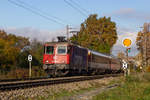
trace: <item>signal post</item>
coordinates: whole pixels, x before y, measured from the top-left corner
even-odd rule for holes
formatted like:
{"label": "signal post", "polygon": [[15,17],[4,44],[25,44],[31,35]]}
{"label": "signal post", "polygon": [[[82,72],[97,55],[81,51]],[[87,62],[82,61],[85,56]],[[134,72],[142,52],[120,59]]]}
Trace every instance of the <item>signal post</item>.
{"label": "signal post", "polygon": [[[126,52],[127,62],[129,65],[128,54],[129,53],[131,52],[131,48],[130,47],[132,42],[131,39],[126,38],[126,39],[123,40],[123,44],[125,48],[126,46]],[[127,72],[128,75],[130,75],[130,66],[128,66],[125,70],[125,74]]]}
{"label": "signal post", "polygon": [[32,71],[31,67],[32,55],[28,55],[29,67],[29,76],[31,79],[31,69]]}

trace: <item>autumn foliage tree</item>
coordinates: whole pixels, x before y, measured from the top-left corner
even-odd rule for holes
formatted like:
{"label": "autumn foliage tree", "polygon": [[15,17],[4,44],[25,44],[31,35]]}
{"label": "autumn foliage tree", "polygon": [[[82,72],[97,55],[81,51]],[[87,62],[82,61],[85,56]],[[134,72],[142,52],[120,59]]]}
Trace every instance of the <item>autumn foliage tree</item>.
{"label": "autumn foliage tree", "polygon": [[137,50],[138,49],[141,53],[143,46],[144,34],[140,31],[140,33],[139,31],[136,39]]}
{"label": "autumn foliage tree", "polygon": [[42,65],[43,46],[43,43],[35,39],[30,41],[29,42],[29,38],[26,38],[21,36],[17,36],[13,34],[9,34],[2,30],[0,30],[0,79],[3,74],[6,78],[8,76],[10,78],[18,78],[27,77],[28,75],[28,70],[29,66],[28,55],[31,54],[32,56],[32,75],[36,77],[40,76],[45,74],[42,69],[41,67]]}
{"label": "autumn foliage tree", "polygon": [[92,15],[90,15],[81,25],[80,31],[77,35],[73,35],[73,37],[71,37],[71,41],[76,43],[84,47],[104,53],[109,53],[110,55],[111,51],[111,50],[113,46],[116,42],[118,37],[117,38],[116,26],[115,22],[112,22],[110,17],[106,18],[106,17],[99,18],[98,19],[96,14]]}
{"label": "autumn foliage tree", "polygon": [[143,28],[143,30],[138,32],[136,40],[137,49],[139,50],[140,54],[141,58],[140,56],[142,63],[142,65],[145,66],[150,66],[150,43],[149,45],[150,41],[150,29],[149,31],[150,27],[150,23],[144,23]]}
{"label": "autumn foliage tree", "polygon": [[31,46],[31,54],[32,54],[34,58],[33,61],[34,59],[34,64],[37,66],[42,66],[43,53],[44,51],[43,52],[44,48],[43,43],[37,40],[38,39],[33,39],[30,46]]}
{"label": "autumn foliage tree", "polygon": [[16,36],[12,34],[7,34],[5,31],[1,30],[0,31],[0,69],[7,69],[7,70],[14,67],[15,65],[16,67],[19,58],[18,57],[22,48],[27,45],[29,45],[29,40],[26,38],[18,36]]}

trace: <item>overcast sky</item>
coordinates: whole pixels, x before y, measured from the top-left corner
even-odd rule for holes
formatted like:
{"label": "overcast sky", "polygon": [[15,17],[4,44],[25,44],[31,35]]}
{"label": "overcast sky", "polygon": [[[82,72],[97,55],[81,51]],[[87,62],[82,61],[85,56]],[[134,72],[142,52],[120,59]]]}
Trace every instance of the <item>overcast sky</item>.
{"label": "overcast sky", "polygon": [[[81,23],[86,19],[89,14],[98,14],[98,17],[104,17],[102,16],[111,17],[112,21],[116,22],[117,26],[117,30],[119,39],[113,49],[113,54],[116,54],[121,51],[124,53],[125,49],[122,44],[122,40],[126,37],[132,39],[133,45],[132,43],[131,49],[132,47],[131,52],[129,55],[136,55],[137,53],[135,42],[137,33],[137,32],[142,29],[139,28],[145,23],[143,22],[149,22],[150,18],[150,12],[149,14],[150,5],[149,7],[150,1],[148,0],[0,0],[0,29],[3,29],[8,32],[11,33],[18,35],[25,36],[31,38],[36,38],[42,41],[49,41],[54,37],[58,35],[65,35],[66,31],[65,26],[68,24],[73,27],[79,29]],[[45,16],[40,16],[43,15]]]}

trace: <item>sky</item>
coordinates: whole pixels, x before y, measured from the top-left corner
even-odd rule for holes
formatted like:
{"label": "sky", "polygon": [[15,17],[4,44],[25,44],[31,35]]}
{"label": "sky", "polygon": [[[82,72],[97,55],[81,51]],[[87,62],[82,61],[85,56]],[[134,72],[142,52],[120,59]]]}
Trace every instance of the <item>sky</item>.
{"label": "sky", "polygon": [[91,14],[97,14],[99,18],[100,17],[106,16],[107,17],[111,17],[111,20],[115,22],[117,27],[118,39],[116,44],[114,45],[112,54],[113,53],[115,55],[119,52],[124,52],[125,48],[122,44],[123,39],[128,38],[132,39],[131,52],[129,55],[133,56],[137,54],[138,52],[136,48],[135,42],[138,31],[143,30],[139,27],[142,27],[145,22],[150,22],[150,12],[149,14],[150,5],[149,7],[150,1],[148,0],[0,0],[0,29],[2,29],[9,33],[12,33],[21,36],[23,36],[31,38],[31,39],[36,38],[41,41],[51,41],[51,39],[57,37],[55,36],[65,35],[66,33],[66,25],[70,25],[69,26],[76,29],[73,30],[79,30],[80,26],[81,23],[84,22],[87,17]]}

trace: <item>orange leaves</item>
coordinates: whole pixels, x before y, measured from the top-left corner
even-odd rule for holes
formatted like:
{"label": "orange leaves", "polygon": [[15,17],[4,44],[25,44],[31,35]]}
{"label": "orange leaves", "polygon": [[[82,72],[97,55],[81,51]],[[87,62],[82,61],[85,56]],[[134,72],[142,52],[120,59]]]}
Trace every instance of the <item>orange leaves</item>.
{"label": "orange leaves", "polygon": [[8,67],[9,65],[9,67],[16,64],[17,62],[17,58],[19,54],[21,49],[22,49],[22,47],[26,46],[29,41],[27,41],[29,40],[23,37],[18,37],[12,34],[8,34],[5,32],[0,30],[0,66],[1,64],[0,68],[2,68],[2,65],[4,68],[4,66]]}

